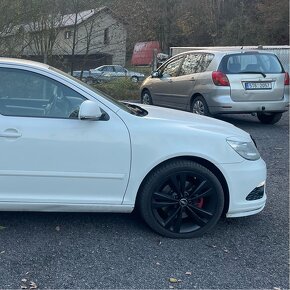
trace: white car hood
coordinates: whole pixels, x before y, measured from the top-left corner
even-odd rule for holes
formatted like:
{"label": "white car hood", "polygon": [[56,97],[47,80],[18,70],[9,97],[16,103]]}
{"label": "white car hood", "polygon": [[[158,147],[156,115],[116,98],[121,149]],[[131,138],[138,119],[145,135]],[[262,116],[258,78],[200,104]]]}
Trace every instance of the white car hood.
{"label": "white car hood", "polygon": [[195,128],[199,130],[210,131],[224,135],[228,137],[235,136],[239,136],[244,138],[247,140],[251,140],[250,135],[246,132],[242,130],[227,122],[208,117],[198,115],[193,113],[159,107],[157,106],[139,104],[137,105],[145,109],[149,113],[143,118],[149,119],[163,121],[177,125]]}

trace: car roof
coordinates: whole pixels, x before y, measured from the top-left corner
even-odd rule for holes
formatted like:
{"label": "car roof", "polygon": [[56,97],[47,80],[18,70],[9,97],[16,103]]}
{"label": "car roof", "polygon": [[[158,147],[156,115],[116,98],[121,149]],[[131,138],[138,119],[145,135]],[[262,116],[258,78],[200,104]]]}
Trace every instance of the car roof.
{"label": "car roof", "polygon": [[49,69],[50,66],[46,64],[41,63],[28,60],[23,59],[11,58],[0,57],[0,64],[4,64],[19,65],[27,66],[37,68],[45,69]]}
{"label": "car roof", "polygon": [[206,50],[191,50],[174,55],[174,56],[187,54],[190,53],[209,53],[221,56],[225,55],[241,53],[260,53],[273,54],[272,52],[268,52],[263,50],[242,49],[233,49],[229,50],[225,49],[208,49]]}

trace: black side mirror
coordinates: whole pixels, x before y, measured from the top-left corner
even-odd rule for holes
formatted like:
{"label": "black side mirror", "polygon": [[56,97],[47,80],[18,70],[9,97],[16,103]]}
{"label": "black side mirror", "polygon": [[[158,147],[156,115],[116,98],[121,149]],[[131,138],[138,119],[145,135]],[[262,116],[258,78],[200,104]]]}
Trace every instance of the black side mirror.
{"label": "black side mirror", "polygon": [[154,71],[151,73],[151,77],[154,78],[160,78],[161,77],[161,73],[158,71]]}

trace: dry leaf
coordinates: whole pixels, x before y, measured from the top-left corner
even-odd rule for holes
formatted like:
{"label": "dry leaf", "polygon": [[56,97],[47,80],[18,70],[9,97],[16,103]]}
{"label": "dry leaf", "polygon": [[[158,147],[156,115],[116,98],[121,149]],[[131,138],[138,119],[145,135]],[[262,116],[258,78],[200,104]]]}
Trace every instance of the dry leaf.
{"label": "dry leaf", "polygon": [[158,262],[156,262],[156,265],[160,265],[160,263]]}
{"label": "dry leaf", "polygon": [[25,278],[20,281],[22,282],[27,282],[27,278],[26,280]]}
{"label": "dry leaf", "polygon": [[55,230],[59,232],[60,230],[60,226],[56,226]]}
{"label": "dry leaf", "polygon": [[189,271],[184,274],[186,275],[192,275],[192,272],[189,272]]}
{"label": "dry leaf", "polygon": [[280,290],[282,289],[278,287],[274,287],[273,290]]}
{"label": "dry leaf", "polygon": [[4,254],[5,252],[6,251],[1,251],[0,254]]}
{"label": "dry leaf", "polygon": [[171,285],[170,284],[169,289],[173,289],[175,288]]}
{"label": "dry leaf", "polygon": [[1,226],[0,225],[0,230],[2,230],[6,228],[7,227]]}
{"label": "dry leaf", "polygon": [[179,281],[175,278],[169,278],[169,282],[172,283],[177,283]]}
{"label": "dry leaf", "polygon": [[22,288],[20,289],[27,289],[28,287],[24,285],[19,286]]}
{"label": "dry leaf", "polygon": [[30,285],[30,289],[37,289],[37,286],[35,282],[32,281],[28,284]]}

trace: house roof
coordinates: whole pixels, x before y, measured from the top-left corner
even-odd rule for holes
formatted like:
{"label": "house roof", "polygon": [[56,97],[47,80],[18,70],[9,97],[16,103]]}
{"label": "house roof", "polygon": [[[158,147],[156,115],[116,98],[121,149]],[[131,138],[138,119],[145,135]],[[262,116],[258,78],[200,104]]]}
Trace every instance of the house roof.
{"label": "house roof", "polygon": [[[110,9],[106,7],[100,7],[102,8],[93,9],[79,12],[77,15],[77,25],[78,25],[85,21],[94,15],[95,15],[103,11],[107,11]],[[61,23],[58,23],[57,27],[66,27],[75,25],[76,15],[74,12],[73,14],[69,14],[65,15],[62,16]]]}
{"label": "house roof", "polygon": [[[15,26],[8,32],[7,30],[6,36],[13,35],[17,33],[21,28],[26,32],[35,32],[55,28],[61,28],[70,27],[75,25],[76,15],[74,12],[73,14],[59,15],[49,15],[47,18],[46,24],[39,20],[39,24],[37,21]],[[105,6],[99,8],[82,11],[77,14],[77,25],[79,25],[87,20],[93,16],[98,14],[102,12],[106,12],[110,14],[119,21],[124,23],[112,10]]]}

